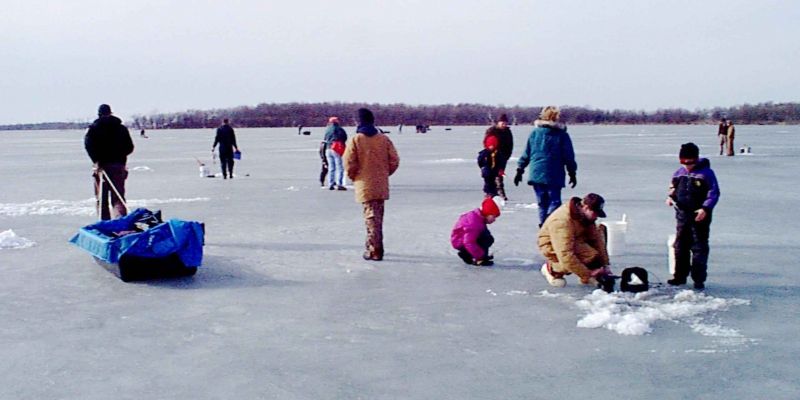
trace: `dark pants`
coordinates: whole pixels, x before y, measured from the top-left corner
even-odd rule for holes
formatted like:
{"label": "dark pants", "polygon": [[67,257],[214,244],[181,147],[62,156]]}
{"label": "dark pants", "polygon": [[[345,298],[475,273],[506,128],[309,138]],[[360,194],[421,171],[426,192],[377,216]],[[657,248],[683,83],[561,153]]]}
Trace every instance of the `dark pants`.
{"label": "dark pants", "polygon": [[504,180],[503,176],[498,175],[495,179],[495,183],[497,190],[498,195],[504,199],[505,200],[507,200],[507,198],[504,187]]}
{"label": "dark pants", "polygon": [[497,177],[493,175],[489,175],[491,176],[484,177],[484,185],[483,190],[486,195],[493,197],[498,195],[498,189],[496,181]]}
{"label": "dark pants", "polygon": [[[127,215],[127,209],[123,203],[125,199],[125,181],[128,175],[128,171],[124,163],[108,163],[99,165],[100,170],[93,173],[94,185],[94,191],[96,198],[96,206],[98,214],[101,220],[107,220]],[[104,171],[122,198],[118,197],[105,178],[101,176],[100,171]]]}
{"label": "dark pants", "polygon": [[220,155],[220,161],[222,173],[224,178],[230,177],[233,178],[233,173],[234,159],[232,155],[228,157],[227,155],[225,156]]}
{"label": "dark pants", "polygon": [[[478,246],[482,248],[487,256],[484,257],[488,257],[490,247],[493,245],[494,241],[493,237],[488,229],[484,229],[484,230],[479,236],[477,240]],[[465,263],[469,264],[473,264],[473,258],[471,254],[467,251],[465,247],[461,247],[458,251],[458,255]]]}
{"label": "dark pants", "polygon": [[707,276],[707,262],[709,254],[709,247],[708,243],[710,232],[710,225],[712,218],[711,212],[708,212],[705,219],[699,223],[694,220],[696,214],[692,211],[676,210],[677,229],[676,230],[676,239],[674,244],[675,258],[676,263],[674,279],[685,282],[686,278],[691,275],[693,281],[697,283],[705,283]]}

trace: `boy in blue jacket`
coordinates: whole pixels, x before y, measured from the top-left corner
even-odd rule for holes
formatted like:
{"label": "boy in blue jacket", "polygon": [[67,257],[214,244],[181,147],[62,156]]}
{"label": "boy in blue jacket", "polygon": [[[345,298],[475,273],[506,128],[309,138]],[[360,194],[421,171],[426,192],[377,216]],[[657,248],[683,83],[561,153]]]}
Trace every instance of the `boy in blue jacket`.
{"label": "boy in blue jacket", "polygon": [[692,142],[681,145],[679,159],[682,166],[673,174],[666,204],[675,208],[677,224],[674,248],[676,265],[673,278],[667,281],[671,285],[682,285],[686,283],[687,277],[691,275],[695,289],[704,290],[707,276],[707,263],[709,252],[708,242],[713,209],[719,200],[720,192],[716,177],[708,159],[699,157],[699,148]]}

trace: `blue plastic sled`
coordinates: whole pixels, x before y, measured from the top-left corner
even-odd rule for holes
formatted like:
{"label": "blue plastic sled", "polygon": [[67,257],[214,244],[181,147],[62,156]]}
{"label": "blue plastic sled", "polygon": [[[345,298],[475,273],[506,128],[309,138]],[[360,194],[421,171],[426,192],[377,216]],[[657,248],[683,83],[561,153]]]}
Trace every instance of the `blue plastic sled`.
{"label": "blue plastic sled", "polygon": [[113,220],[101,221],[81,228],[69,241],[92,255],[97,259],[112,264],[118,264],[120,278],[124,281],[138,280],[166,276],[182,276],[193,275],[202,262],[204,239],[204,226],[201,222],[172,219],[153,226],[142,232],[129,233],[118,237],[114,232],[131,231],[136,229],[134,223],[152,212],[140,207],[127,215]]}

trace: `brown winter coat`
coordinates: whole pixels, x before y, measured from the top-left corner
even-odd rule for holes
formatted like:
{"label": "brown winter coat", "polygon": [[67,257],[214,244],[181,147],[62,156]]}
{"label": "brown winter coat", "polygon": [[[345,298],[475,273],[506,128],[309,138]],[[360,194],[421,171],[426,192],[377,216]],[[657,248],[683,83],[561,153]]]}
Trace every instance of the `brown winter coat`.
{"label": "brown winter coat", "polygon": [[389,200],[389,176],[395,172],[399,165],[399,157],[391,140],[384,133],[378,133],[372,136],[360,133],[353,136],[346,147],[343,157],[344,167],[348,177],[353,181],[355,188],[355,201],[361,203],[373,200]]}
{"label": "brown winter coat", "polygon": [[595,223],[586,223],[581,219],[579,207],[581,200],[574,196],[570,201],[556,209],[547,219],[539,231],[538,238],[538,246],[543,255],[549,260],[553,258],[557,259],[557,267],[553,264],[553,268],[556,272],[573,273],[580,277],[582,281],[587,281],[590,277],[590,271],[582,259],[584,255],[579,253],[585,252],[580,248],[591,247],[598,256],[600,262],[603,266],[610,264],[603,236]]}

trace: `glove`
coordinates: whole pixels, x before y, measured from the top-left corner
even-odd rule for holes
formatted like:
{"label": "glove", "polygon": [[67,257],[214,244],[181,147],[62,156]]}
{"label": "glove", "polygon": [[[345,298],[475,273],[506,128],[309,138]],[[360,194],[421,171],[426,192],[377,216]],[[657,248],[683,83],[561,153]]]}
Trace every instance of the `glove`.
{"label": "glove", "polygon": [[517,168],[517,171],[513,181],[515,186],[518,186],[519,184],[522,180],[522,176],[524,172],[524,170],[520,168]]}
{"label": "glove", "polygon": [[576,175],[574,172],[569,174],[569,183],[571,188],[573,188],[575,187],[577,183]]}

